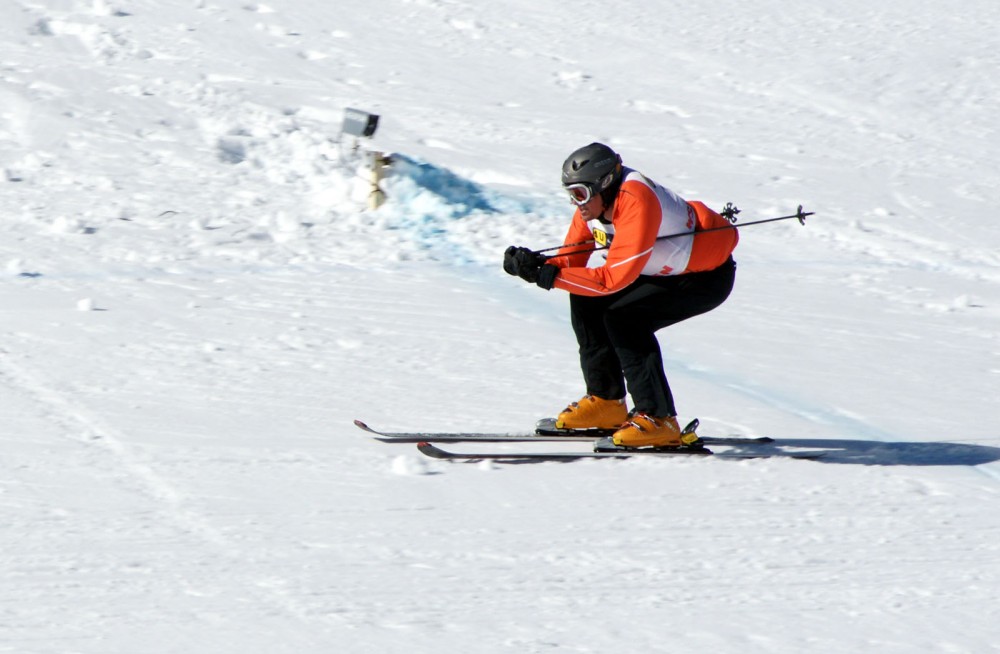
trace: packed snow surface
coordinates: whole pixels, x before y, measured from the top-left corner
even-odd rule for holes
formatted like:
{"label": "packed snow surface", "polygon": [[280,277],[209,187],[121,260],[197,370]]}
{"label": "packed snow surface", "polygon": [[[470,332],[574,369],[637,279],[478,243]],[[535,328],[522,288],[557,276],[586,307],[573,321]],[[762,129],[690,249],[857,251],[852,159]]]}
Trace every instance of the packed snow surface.
{"label": "packed snow surface", "polygon": [[[959,8],[919,1],[644,3],[431,0],[295,1],[4,0],[0,16],[0,652],[82,654],[412,652],[970,653],[999,652],[1000,594],[1000,231],[993,206],[1000,194],[998,119],[1000,3],[971,0]],[[800,204],[816,216],[742,229],[736,291],[719,310],[659,333],[682,420],[700,417],[704,435],[772,436],[795,448],[827,450],[822,460],[641,459],[528,465],[456,464],[424,458],[411,446],[378,443],[352,425],[354,417],[386,430],[524,431],[583,394],[565,294],[531,287],[499,270],[508,244],[545,247],[560,243],[572,210],[559,187],[559,167],[569,152],[597,139],[688,200],[739,205],[743,222],[793,213]],[[339,132],[348,106],[382,116],[376,136],[359,142]],[[390,157],[383,207],[371,210],[368,163],[377,151]],[[493,450],[554,447],[499,444]]]}

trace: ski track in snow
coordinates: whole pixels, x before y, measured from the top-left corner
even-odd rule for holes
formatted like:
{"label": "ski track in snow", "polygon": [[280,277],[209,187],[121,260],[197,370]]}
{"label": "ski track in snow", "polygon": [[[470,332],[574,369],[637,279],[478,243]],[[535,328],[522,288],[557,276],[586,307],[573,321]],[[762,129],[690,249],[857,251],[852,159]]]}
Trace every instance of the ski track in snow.
{"label": "ski track in snow", "polygon": [[[108,545],[118,552],[103,557],[90,554],[68,558],[48,551],[48,543],[38,543],[42,552],[27,556],[21,565],[52,570],[57,579],[60,572],[69,577],[82,568],[85,573],[96,568],[108,575],[107,588],[98,583],[74,599],[87,608],[87,620],[115,620],[121,599],[137,592],[140,599],[148,593],[162,595],[162,588],[149,588],[149,583],[133,583],[128,577],[156,575],[176,566],[177,561],[164,561],[154,552],[163,542],[174,543],[172,550],[192,552],[196,560],[183,562],[182,567],[212,567],[211,577],[223,576],[226,593],[236,594],[264,615],[293,618],[313,630],[326,619],[312,615],[304,605],[261,574],[243,570],[260,555],[245,549],[213,524],[211,519],[188,507],[191,501],[180,488],[155,470],[128,445],[130,434],[120,433],[64,394],[54,390],[55,382],[41,378],[4,356],[2,374],[5,387],[18,390],[46,422],[61,432],[63,437],[82,445],[86,477],[79,480],[89,493],[95,485],[118,487],[105,490],[109,505],[126,499],[122,515],[107,516],[105,526],[88,525],[94,532],[110,531]],[[196,597],[219,594],[219,579],[197,582],[193,575],[181,583],[181,593]],[[317,645],[315,637],[286,629],[281,646],[296,651]],[[87,641],[92,638],[78,618],[63,616],[61,627]],[[70,522],[68,538],[72,538],[74,530],[80,528],[68,510],[53,508],[50,520]],[[126,534],[124,544],[113,534],[123,529],[145,533],[140,538]],[[201,647],[205,644],[181,639],[170,647]],[[38,591],[17,587],[29,596],[36,595]],[[174,630],[186,627],[182,622],[173,625]],[[126,587],[124,594],[114,588],[119,585]],[[343,627],[342,621],[336,620],[331,626]],[[136,500],[136,495],[145,496],[149,501]],[[144,550],[155,543],[153,553]],[[114,598],[110,605],[103,603],[109,597]],[[200,614],[195,621],[206,619]]]}
{"label": "ski track in snow", "polygon": [[[1000,457],[992,416],[1000,378],[1000,258],[988,203],[1000,190],[995,174],[996,6],[980,0],[957,12],[904,3],[779,6],[776,2],[612,12],[588,1],[571,11],[521,0],[495,7],[443,0],[379,0],[354,13],[318,2],[200,0],[188,3],[14,0],[0,8],[0,218],[0,418],[2,424],[0,652],[542,652],[979,652],[997,651]],[[570,213],[556,176],[566,152],[593,139],[608,141],[636,166],[691,199],[740,205],[744,221],[806,209],[817,212],[803,228],[792,222],[742,230],[737,289],[721,309],[660,333],[668,370],[684,418],[700,416],[705,434],[766,435],[831,452],[821,461],[640,460],[527,466],[451,465],[422,458],[411,448],[372,442],[349,423],[355,417],[383,429],[518,431],[582,393],[565,299],[500,274],[499,255],[511,243],[545,248],[560,242]],[[366,147],[394,154],[384,207],[364,211],[370,188],[363,154],[337,132],[347,105],[382,113],[380,132]]]}

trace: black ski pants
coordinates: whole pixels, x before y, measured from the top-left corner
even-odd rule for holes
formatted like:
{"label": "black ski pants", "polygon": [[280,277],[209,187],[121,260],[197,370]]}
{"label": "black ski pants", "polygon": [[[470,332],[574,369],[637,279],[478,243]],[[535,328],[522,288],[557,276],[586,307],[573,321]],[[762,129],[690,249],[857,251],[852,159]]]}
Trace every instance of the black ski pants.
{"label": "black ski pants", "polygon": [[624,399],[627,390],[631,396],[633,409],[659,417],[676,415],[674,401],[664,370],[659,344],[655,336],[657,330],[714,309],[726,300],[734,285],[736,263],[731,257],[726,263],[710,271],[660,277],[641,276],[627,288],[607,296],[570,295],[571,319],[579,346],[581,366],[588,393],[606,399]]}

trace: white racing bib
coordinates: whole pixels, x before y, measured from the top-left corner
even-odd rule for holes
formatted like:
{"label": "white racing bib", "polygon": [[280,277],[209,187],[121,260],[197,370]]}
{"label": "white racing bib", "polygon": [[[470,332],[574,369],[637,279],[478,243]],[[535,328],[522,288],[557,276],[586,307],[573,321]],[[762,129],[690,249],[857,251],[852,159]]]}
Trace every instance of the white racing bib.
{"label": "white racing bib", "polygon": [[[683,199],[670,190],[656,183],[635,171],[627,169],[623,183],[633,181],[639,182],[647,186],[655,193],[661,208],[660,224],[657,232],[658,236],[683,234],[672,238],[657,240],[654,244],[649,258],[641,272],[642,275],[661,276],[680,274],[686,270],[691,255],[697,218],[694,209]],[[610,245],[615,232],[614,225],[595,219],[587,222],[597,244],[603,246]]]}

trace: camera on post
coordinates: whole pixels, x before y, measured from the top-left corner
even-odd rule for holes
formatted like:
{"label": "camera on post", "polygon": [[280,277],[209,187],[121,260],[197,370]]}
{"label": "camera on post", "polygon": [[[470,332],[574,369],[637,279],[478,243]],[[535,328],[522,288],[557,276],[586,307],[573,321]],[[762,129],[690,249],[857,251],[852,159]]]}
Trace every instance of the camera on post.
{"label": "camera on post", "polygon": [[350,108],[346,108],[342,128],[343,133],[357,137],[371,138],[377,130],[379,120],[379,116],[375,114],[371,114],[361,110]]}
{"label": "camera on post", "polygon": [[[359,146],[357,139],[364,138],[371,138],[376,132],[379,121],[379,116],[355,108],[346,108],[341,133],[355,137],[354,151],[358,152]],[[384,203],[386,197],[381,185],[385,170],[391,163],[391,158],[378,151],[366,151],[365,158],[369,170],[371,187],[368,204],[370,209],[376,209]]]}

